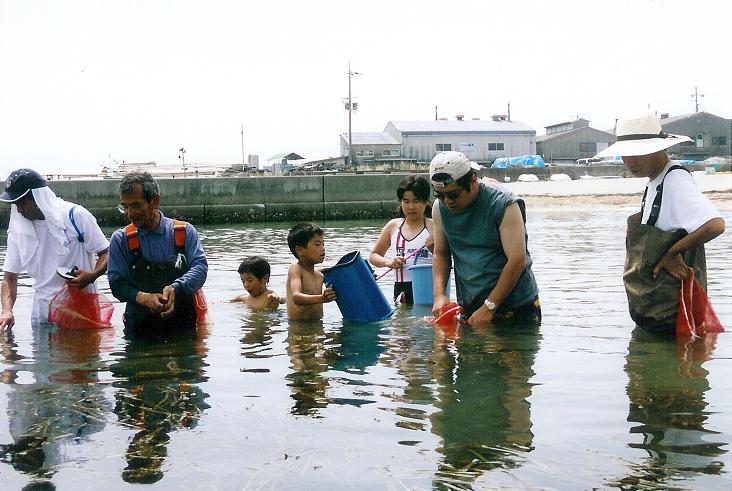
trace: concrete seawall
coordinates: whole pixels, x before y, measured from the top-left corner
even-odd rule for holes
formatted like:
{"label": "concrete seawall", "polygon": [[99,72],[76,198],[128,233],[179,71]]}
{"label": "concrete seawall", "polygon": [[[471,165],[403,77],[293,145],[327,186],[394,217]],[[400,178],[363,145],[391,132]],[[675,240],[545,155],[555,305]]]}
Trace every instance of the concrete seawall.
{"label": "concrete seawall", "polygon": [[[161,209],[167,216],[179,218],[198,224],[249,222],[358,219],[391,216],[397,204],[396,187],[405,174],[384,174],[380,175],[329,175],[286,177],[251,177],[158,179],[161,190]],[[97,180],[52,181],[48,184],[59,197],[83,206],[95,215],[101,226],[123,226],[126,218],[115,209],[119,201],[117,178]],[[2,225],[7,226],[10,210],[8,205],[0,209]]]}
{"label": "concrete seawall", "polygon": [[[158,179],[161,189],[161,208],[166,216],[179,218],[199,224],[261,222],[276,221],[310,221],[382,218],[393,216],[397,205],[396,188],[406,173],[394,174],[352,174],[272,177],[242,177]],[[94,214],[102,226],[123,226],[126,218],[117,211],[119,179],[114,179],[52,181],[48,184],[58,196],[85,207]],[[507,175],[513,183],[520,174],[537,174],[541,180],[547,180],[552,173],[564,173],[577,180],[582,175],[606,176],[611,175],[622,175],[628,171],[624,166],[559,166],[542,168],[483,169],[482,175],[492,177],[503,183]],[[0,220],[3,226],[7,226],[11,207],[3,205],[0,209]]]}

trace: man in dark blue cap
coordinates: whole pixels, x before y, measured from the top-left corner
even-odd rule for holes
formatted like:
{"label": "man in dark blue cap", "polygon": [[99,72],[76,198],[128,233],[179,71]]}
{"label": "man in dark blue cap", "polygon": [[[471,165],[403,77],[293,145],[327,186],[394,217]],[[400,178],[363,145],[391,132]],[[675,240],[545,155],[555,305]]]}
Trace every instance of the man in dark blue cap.
{"label": "man in dark blue cap", "polygon": [[0,298],[2,305],[0,316],[0,330],[12,328],[15,323],[13,310],[17,297],[18,274],[25,272],[33,279],[34,298],[31,319],[32,323],[47,321],[49,300],[63,287],[65,280],[56,273],[58,268],[76,268],[74,278],[69,282],[71,286],[95,292],[94,281],[106,272],[109,243],[93,217],[85,208],[57,197],[40,174],[31,169],[18,169],[11,173],[6,182],[5,189],[0,196],[0,200],[12,204],[8,230],[7,249],[3,265],[3,278],[0,287]]}

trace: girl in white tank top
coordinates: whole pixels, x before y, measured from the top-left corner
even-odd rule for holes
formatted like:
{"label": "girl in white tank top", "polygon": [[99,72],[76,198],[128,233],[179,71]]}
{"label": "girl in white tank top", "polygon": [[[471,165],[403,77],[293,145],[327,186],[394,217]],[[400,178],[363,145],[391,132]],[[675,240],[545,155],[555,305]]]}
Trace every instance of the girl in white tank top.
{"label": "girl in white tank top", "polygon": [[404,267],[393,270],[395,282],[412,282],[412,276],[408,266],[415,264],[432,264],[432,254],[430,250],[425,247],[427,240],[431,235],[426,225],[426,217],[422,229],[417,235],[410,238],[406,237],[402,229],[406,219],[392,232],[389,253],[390,257],[410,257],[405,262]]}
{"label": "girl in white tank top", "polygon": [[[394,272],[394,299],[400,298],[404,303],[413,304],[411,276],[408,266],[414,264],[432,264],[432,237],[434,229],[432,220],[424,216],[429,204],[430,185],[424,177],[408,176],[401,181],[397,191],[397,196],[400,202],[399,210],[402,217],[390,220],[383,229],[369,257],[370,264],[378,268],[392,268]],[[418,250],[413,256],[407,257]]]}

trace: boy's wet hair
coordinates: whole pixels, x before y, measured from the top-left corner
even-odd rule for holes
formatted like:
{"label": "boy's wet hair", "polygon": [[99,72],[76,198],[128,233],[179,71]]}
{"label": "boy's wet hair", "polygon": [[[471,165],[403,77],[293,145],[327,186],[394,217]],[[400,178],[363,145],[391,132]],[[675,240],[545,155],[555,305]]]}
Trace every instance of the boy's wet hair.
{"label": "boy's wet hair", "polygon": [[243,259],[238,269],[239,274],[249,273],[252,274],[260,280],[264,278],[265,276],[270,275],[271,270],[270,265],[266,259],[260,256],[253,256]]}
{"label": "boy's wet hair", "polygon": [[306,248],[311,239],[316,236],[323,236],[324,234],[323,230],[317,225],[313,223],[298,223],[290,229],[287,240],[289,248],[294,256],[298,259],[295,249],[298,246]]}

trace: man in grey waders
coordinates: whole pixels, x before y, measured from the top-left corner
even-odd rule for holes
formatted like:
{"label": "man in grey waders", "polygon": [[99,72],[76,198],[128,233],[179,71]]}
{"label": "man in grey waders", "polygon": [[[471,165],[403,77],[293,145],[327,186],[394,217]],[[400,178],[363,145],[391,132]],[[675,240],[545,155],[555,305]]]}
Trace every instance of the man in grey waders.
{"label": "man in grey waders", "polygon": [[666,149],[682,142],[692,141],[690,137],[663,133],[658,119],[650,113],[640,118],[620,120],[617,126],[617,142],[595,156],[602,157],[621,156],[634,177],[649,177],[640,211],[628,218],[624,280],[631,317],[639,327],[661,331],[673,331],[676,321],[681,282],[692,269],[696,277],[706,289],[706,268],[704,244],[721,234],[725,229],[725,223],[719,212],[699,190],[693,177],[687,169],[671,161]]}
{"label": "man in grey waders", "polygon": [[119,211],[127,216],[131,223],[126,227],[115,231],[111,238],[108,278],[113,295],[121,301],[127,302],[124,316],[125,330],[130,331],[154,331],[163,332],[195,329],[197,317],[194,295],[204,284],[207,276],[208,264],[196,229],[189,223],[166,218],[160,210],[160,190],[157,182],[148,172],[131,172],[124,176],[119,187],[120,198]]}

